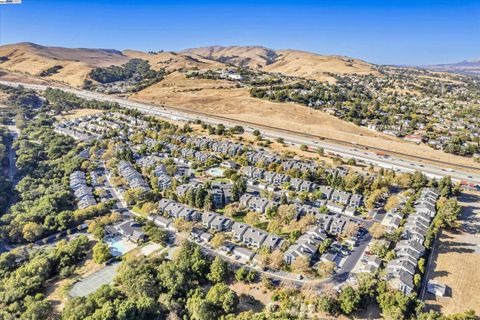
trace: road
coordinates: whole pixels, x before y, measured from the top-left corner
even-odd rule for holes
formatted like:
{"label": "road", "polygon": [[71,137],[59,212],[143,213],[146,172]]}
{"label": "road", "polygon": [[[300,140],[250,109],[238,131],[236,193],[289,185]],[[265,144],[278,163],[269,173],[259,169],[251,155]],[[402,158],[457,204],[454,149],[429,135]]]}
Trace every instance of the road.
{"label": "road", "polygon": [[[344,142],[307,134],[297,131],[281,129],[244,121],[239,121],[219,116],[168,106],[162,106],[132,101],[125,99],[77,89],[58,87],[60,89],[86,99],[95,99],[101,101],[115,102],[126,108],[133,108],[145,113],[180,121],[199,120],[211,124],[217,124],[221,123],[227,126],[242,125],[247,132],[252,132],[256,129],[261,130],[263,136],[273,139],[281,137],[287,143],[298,145],[304,144],[313,148],[322,147],[325,152],[348,158],[354,158],[362,162],[402,172],[409,172],[420,171],[431,178],[438,178],[449,176],[455,181],[463,181],[472,185],[480,185],[480,176],[478,172],[480,166],[466,166],[423,158],[417,156],[385,151],[396,156],[383,156],[371,151],[376,148],[359,145],[348,145]],[[20,83],[0,80],[0,84],[12,86],[22,86],[35,90],[45,90],[48,86],[44,85]],[[475,174],[466,170],[478,170]],[[417,160],[406,160],[412,158]]]}

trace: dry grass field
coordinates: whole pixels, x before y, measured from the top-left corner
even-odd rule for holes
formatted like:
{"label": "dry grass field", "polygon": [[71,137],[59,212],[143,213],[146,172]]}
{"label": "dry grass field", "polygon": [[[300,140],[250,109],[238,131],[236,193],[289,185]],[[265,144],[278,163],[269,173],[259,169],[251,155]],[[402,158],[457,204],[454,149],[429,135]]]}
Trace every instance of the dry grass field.
{"label": "dry grass field", "polygon": [[277,103],[250,97],[248,89],[234,87],[231,82],[225,81],[187,79],[182,73],[174,72],[163,81],[144,90],[130,96],[130,99],[176,107],[188,110],[194,110],[230,118],[236,120],[246,121],[262,125],[266,125],[318,135],[347,142],[352,142],[418,156],[460,164],[473,165],[474,160],[445,153],[431,148],[425,145],[419,145],[361,127],[337,118],[324,112],[296,104],[290,103]]}
{"label": "dry grass field", "polygon": [[480,193],[469,193],[463,195],[460,199],[463,209],[462,227],[456,232],[443,232],[437,243],[435,253],[430,279],[447,285],[447,293],[446,297],[436,297],[427,293],[426,300],[427,307],[441,312],[446,315],[454,313],[464,312],[465,310],[472,309],[478,314],[480,314],[480,203]]}
{"label": "dry grass field", "polygon": [[69,111],[69,112],[57,117],[60,120],[69,120],[74,119],[88,115],[98,114],[99,113],[103,113],[104,111],[105,110],[93,109],[76,109]]}

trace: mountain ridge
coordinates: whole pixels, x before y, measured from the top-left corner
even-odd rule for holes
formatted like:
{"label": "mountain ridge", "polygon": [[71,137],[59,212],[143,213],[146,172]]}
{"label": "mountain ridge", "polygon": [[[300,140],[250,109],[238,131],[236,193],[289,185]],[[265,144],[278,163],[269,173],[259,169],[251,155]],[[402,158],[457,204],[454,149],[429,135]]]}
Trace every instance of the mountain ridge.
{"label": "mountain ridge", "polygon": [[454,73],[473,76],[480,76],[480,58],[473,58],[471,59],[464,60],[457,62],[451,63],[437,64],[424,66],[420,67],[432,71],[437,71]]}

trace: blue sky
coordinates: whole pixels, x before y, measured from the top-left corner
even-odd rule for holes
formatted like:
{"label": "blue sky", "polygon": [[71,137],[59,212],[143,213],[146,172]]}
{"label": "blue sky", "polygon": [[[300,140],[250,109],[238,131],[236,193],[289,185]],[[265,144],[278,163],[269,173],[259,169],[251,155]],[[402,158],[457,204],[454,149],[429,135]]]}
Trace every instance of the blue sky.
{"label": "blue sky", "polygon": [[270,1],[216,1],[159,1],[137,0],[124,1],[62,0],[23,0],[22,5],[0,5],[0,43],[4,44],[25,41],[58,46],[150,50],[175,50],[208,45],[261,45],[276,49],[292,48],[326,54],[346,55],[381,64],[426,64],[445,63],[480,57],[480,0],[472,1],[467,0],[435,1],[419,0],[349,1],[345,0],[329,1],[284,0]]}

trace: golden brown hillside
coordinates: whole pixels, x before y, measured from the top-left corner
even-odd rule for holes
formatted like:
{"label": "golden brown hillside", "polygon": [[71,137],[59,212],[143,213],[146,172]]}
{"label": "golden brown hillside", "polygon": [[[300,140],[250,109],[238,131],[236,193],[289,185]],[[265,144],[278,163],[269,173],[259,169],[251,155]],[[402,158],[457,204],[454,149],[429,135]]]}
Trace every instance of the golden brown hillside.
{"label": "golden brown hillside", "polygon": [[272,50],[264,47],[248,46],[233,46],[229,47],[211,46],[212,47],[193,48],[182,51],[192,54],[195,54],[210,59],[227,63],[238,66],[242,66],[272,72],[277,72],[292,76],[298,76],[322,81],[333,79],[326,73],[350,74],[352,73],[365,74],[375,73],[375,66],[361,60],[340,56],[321,55],[304,51],[292,50]]}
{"label": "golden brown hillside", "polygon": [[375,72],[374,66],[360,60],[337,56],[326,56],[301,51],[289,50],[281,50],[275,51],[264,47],[250,46],[239,47],[241,46],[223,47],[218,46],[190,49],[180,52],[167,52],[149,53],[131,50],[120,51],[108,49],[94,49],[72,48],[48,47],[30,43],[20,43],[0,46],[0,68],[5,70],[38,76],[43,72],[55,66],[63,67],[55,73],[45,76],[44,79],[52,80],[78,87],[82,86],[92,68],[123,64],[133,57],[148,60],[154,70],[164,68],[169,71],[198,69],[203,70],[224,68],[228,65],[242,66],[272,72],[277,72],[292,76],[297,76],[320,80],[334,80],[326,73],[357,73],[362,74]]}
{"label": "golden brown hillside", "polygon": [[145,53],[147,52],[131,50],[124,50],[122,53],[130,58],[138,58],[148,61],[153,69],[157,70],[164,68],[169,71],[178,70],[188,70],[195,69],[202,70],[223,68],[225,65],[221,63],[203,58],[194,54],[190,54],[171,52]]}
{"label": "golden brown hillside", "polygon": [[219,46],[208,46],[210,47],[193,48],[184,50],[185,53],[194,54],[213,60],[219,61],[228,64],[256,69],[261,69],[273,59],[274,59],[276,55],[275,51],[264,47],[256,46],[231,46],[227,47]]}
{"label": "golden brown hillside", "polygon": [[95,49],[48,47],[30,43],[20,43],[10,45],[0,46],[0,56],[6,61],[0,62],[0,68],[11,71],[29,74],[37,76],[42,72],[54,66],[63,66],[57,73],[47,77],[51,80],[63,82],[75,86],[81,86],[92,68],[99,67],[109,66],[113,64],[118,65],[127,62],[129,58],[125,56],[120,52],[115,50],[99,49]]}

